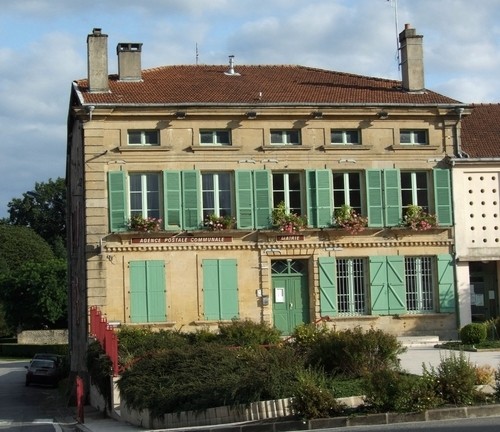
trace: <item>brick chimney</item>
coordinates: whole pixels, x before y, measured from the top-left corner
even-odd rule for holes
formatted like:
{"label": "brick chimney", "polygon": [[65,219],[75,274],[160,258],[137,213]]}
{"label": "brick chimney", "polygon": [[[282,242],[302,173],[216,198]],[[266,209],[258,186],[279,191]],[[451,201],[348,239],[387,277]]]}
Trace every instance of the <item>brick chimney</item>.
{"label": "brick chimney", "polygon": [[119,43],[117,46],[119,80],[130,81],[139,81],[142,79],[141,64],[141,57],[142,43]]}
{"label": "brick chimney", "polygon": [[107,44],[108,36],[102,33],[100,28],[94,28],[91,35],[90,33],[87,38],[88,74],[89,92],[105,92],[109,91],[108,72],[108,61]]}
{"label": "brick chimney", "polygon": [[399,34],[399,38],[401,51],[402,81],[403,89],[410,92],[416,92],[425,90],[424,79],[423,48],[423,35],[417,35],[415,29],[411,28],[410,24],[405,24],[405,29]]}

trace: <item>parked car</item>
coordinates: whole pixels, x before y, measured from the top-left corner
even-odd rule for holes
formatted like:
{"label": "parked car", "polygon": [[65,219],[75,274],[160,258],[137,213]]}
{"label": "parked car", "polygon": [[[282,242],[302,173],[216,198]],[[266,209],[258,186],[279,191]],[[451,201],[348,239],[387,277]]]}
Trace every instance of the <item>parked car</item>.
{"label": "parked car", "polygon": [[50,385],[56,387],[61,377],[61,370],[60,365],[57,364],[56,361],[48,359],[34,359],[30,362],[29,366],[24,366],[27,370],[26,375],[26,379],[25,383],[27,387],[32,383]]}
{"label": "parked car", "polygon": [[31,362],[36,359],[46,359],[54,361],[59,366],[62,364],[63,356],[57,354],[51,353],[36,353],[31,361]]}

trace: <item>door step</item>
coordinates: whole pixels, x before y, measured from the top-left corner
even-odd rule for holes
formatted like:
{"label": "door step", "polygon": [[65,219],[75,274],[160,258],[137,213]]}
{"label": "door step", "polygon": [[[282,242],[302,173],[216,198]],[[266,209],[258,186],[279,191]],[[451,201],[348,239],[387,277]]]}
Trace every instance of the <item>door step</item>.
{"label": "door step", "polygon": [[439,336],[406,336],[404,337],[397,337],[397,340],[405,347],[432,347],[440,343]]}

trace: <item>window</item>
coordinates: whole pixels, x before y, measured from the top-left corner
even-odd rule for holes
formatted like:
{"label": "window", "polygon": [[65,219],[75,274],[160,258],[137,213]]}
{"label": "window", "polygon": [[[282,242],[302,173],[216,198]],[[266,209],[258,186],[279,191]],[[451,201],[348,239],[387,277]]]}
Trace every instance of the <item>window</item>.
{"label": "window", "polygon": [[417,205],[427,212],[429,211],[428,176],[427,172],[401,172],[400,176],[401,184],[401,201],[403,209],[403,214],[409,205]]}
{"label": "window", "polygon": [[232,190],[231,185],[232,181],[230,173],[202,173],[202,189],[203,211],[203,217],[204,219],[210,215],[214,214],[217,216],[232,216]]}
{"label": "window", "polygon": [[331,144],[360,144],[360,138],[358,130],[335,130],[331,129]]}
{"label": "window", "polygon": [[161,188],[160,175],[156,173],[135,173],[129,175],[129,204],[130,216],[141,216],[145,218],[149,217],[160,218],[160,190]]}
{"label": "window", "polygon": [[200,145],[206,145],[227,146],[231,145],[230,136],[230,130],[200,130]]}
{"label": "window", "polygon": [[271,145],[300,145],[300,131],[291,129],[289,130],[271,130]]}
{"label": "window", "polygon": [[203,277],[204,316],[206,320],[231,320],[239,317],[238,302],[237,262],[237,261],[234,259],[202,259]]}
{"label": "window", "polygon": [[299,173],[272,173],[273,203],[273,207],[277,207],[279,203],[284,202],[286,211],[300,215],[302,214],[301,197],[301,179]]}
{"label": "window", "polygon": [[159,146],[159,135],[157,130],[128,130],[128,145],[147,146]]}
{"label": "window", "polygon": [[130,292],[130,318],[132,323],[161,322],[166,321],[166,290],[165,263],[161,260],[150,260],[148,261],[129,261],[129,268]]}
{"label": "window", "polygon": [[409,312],[430,312],[434,310],[433,278],[432,257],[405,257],[405,264],[406,299],[406,307]]}
{"label": "window", "polygon": [[337,259],[336,264],[337,296],[338,306],[338,313],[342,315],[355,315],[364,314],[366,311],[365,301],[366,297],[365,292],[365,276],[366,271],[365,267],[364,260],[359,257],[354,259]]}
{"label": "window", "polygon": [[400,144],[405,145],[424,145],[428,144],[427,135],[427,130],[400,130]]}
{"label": "window", "polygon": [[361,191],[361,177],[360,173],[352,172],[333,172],[333,201],[335,210],[340,208],[344,204],[348,205],[359,214],[362,214]]}

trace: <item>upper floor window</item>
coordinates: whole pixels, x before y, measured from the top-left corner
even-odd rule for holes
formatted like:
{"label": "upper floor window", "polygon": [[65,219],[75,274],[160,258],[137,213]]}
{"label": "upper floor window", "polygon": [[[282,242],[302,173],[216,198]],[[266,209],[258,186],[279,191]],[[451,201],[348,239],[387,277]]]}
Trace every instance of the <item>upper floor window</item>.
{"label": "upper floor window", "polygon": [[356,172],[333,172],[333,201],[335,210],[340,208],[344,205],[348,205],[360,215],[362,212],[362,203],[361,178],[361,174]]}
{"label": "upper floor window", "polygon": [[128,130],[128,145],[149,146],[159,146],[159,134],[157,130]]}
{"label": "upper floor window", "polygon": [[129,175],[129,196],[130,216],[141,216],[144,218],[160,218],[161,216],[160,208],[161,184],[160,174],[154,173],[134,173]]}
{"label": "upper floor window", "polygon": [[273,207],[277,207],[282,202],[284,203],[287,212],[294,213],[300,215],[302,214],[301,183],[301,178],[299,173],[272,173]]}
{"label": "upper floor window", "polygon": [[300,130],[289,129],[287,130],[271,130],[271,145],[300,145]]}
{"label": "upper floor window", "polygon": [[231,173],[219,172],[217,173],[202,173],[201,177],[202,183],[203,218],[205,219],[211,215],[220,216],[232,216],[232,180]]}
{"label": "upper floor window", "polygon": [[360,135],[358,130],[337,130],[331,129],[331,144],[348,144],[346,145],[360,144]]}
{"label": "upper floor window", "polygon": [[221,129],[223,130],[200,130],[200,145],[206,145],[227,146],[231,145],[230,134],[230,130]]}
{"label": "upper floor window", "polygon": [[400,130],[400,144],[405,145],[407,144],[412,145],[424,145],[428,144],[428,138],[426,130]]}
{"label": "upper floor window", "polygon": [[428,176],[428,172],[400,172],[401,190],[401,203],[403,208],[403,212],[411,205],[418,205],[425,211],[429,212],[429,199]]}

